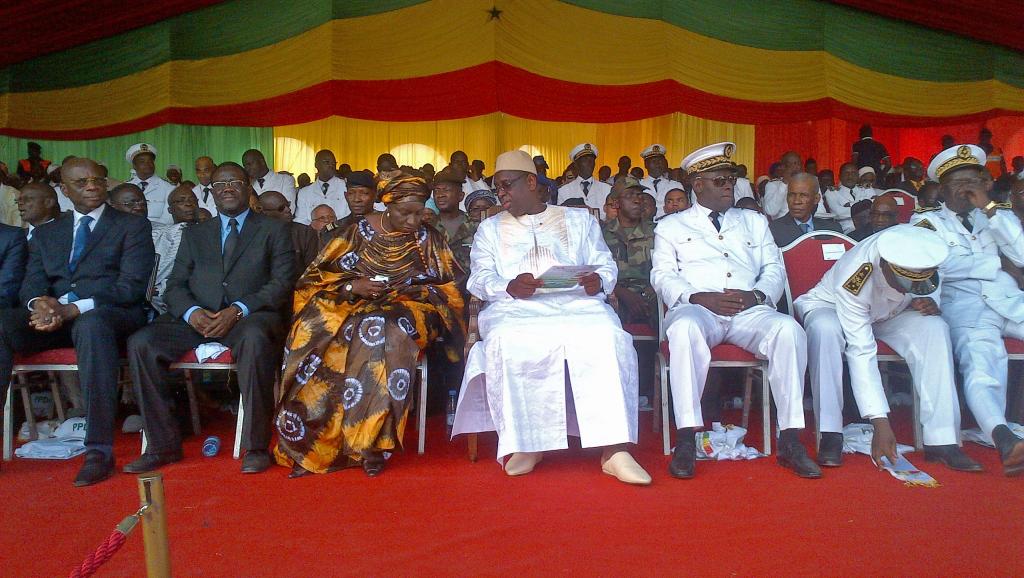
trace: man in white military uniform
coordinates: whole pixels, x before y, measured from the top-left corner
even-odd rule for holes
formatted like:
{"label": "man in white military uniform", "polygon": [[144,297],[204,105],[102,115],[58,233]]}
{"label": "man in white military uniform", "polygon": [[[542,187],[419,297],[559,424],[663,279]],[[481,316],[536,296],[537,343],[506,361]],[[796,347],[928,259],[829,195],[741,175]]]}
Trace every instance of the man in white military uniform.
{"label": "man in white military uniform", "polygon": [[841,458],[842,372],[842,355],[845,349],[853,392],[862,416],[873,424],[872,457],[880,466],[881,455],[896,460],[896,441],[888,420],[889,409],[878,366],[876,338],[882,340],[907,361],[919,399],[926,460],[940,462],[956,470],[977,471],[981,468],[958,448],[959,407],[955,386],[949,331],[936,302],[938,284],[937,267],[949,254],[943,239],[930,230],[909,225],[896,225],[862,241],[842,256],[815,287],[795,301],[794,308],[807,330],[811,379],[822,436],[818,459],[838,466]]}
{"label": "man in white military uniform", "polygon": [[611,191],[611,186],[593,177],[598,150],[596,146],[590,143],[582,143],[573,148],[569,156],[570,160],[576,168],[578,176],[558,189],[557,205],[562,205],[566,200],[576,198],[583,199],[587,207],[599,209],[600,213],[600,219],[605,220],[604,206],[606,199]]}
{"label": "man in white military uniform", "polygon": [[673,189],[684,190],[684,185],[670,178],[665,146],[658,144],[652,144],[639,153],[646,168],[647,176],[640,180],[640,184],[647,188],[649,193],[655,197],[657,209],[656,219],[664,215],[664,204],[666,194]]}
{"label": "man in white military uniform", "polygon": [[312,222],[312,213],[315,208],[321,205],[327,205],[333,209],[337,219],[342,219],[351,213],[345,197],[346,184],[337,174],[337,163],[333,152],[329,150],[321,150],[315,154],[315,165],[317,172],[317,178],[309,185],[299,190],[295,206],[294,221],[307,225]]}
{"label": "man in white military uniform", "polygon": [[170,183],[156,175],[155,162],[157,151],[155,147],[146,143],[138,143],[129,148],[126,153],[126,160],[133,167],[134,175],[128,182],[134,184],[140,188],[146,198],[148,207],[148,217],[151,222],[167,225],[173,224],[173,218],[168,210],[167,199],[174,187]]}
{"label": "man in white military uniform", "polygon": [[216,167],[212,158],[208,156],[197,157],[194,163],[194,172],[198,183],[192,188],[192,192],[195,194],[199,207],[208,210],[211,216],[217,216],[218,213],[212,192],[212,174]]}
{"label": "man in white military uniform", "polygon": [[942,279],[942,315],[949,325],[954,352],[963,376],[966,401],[984,433],[990,436],[1000,453],[1005,474],[1012,476],[1024,473],[1024,442],[1009,430],[1005,417],[1008,361],[1003,336],[1024,340],[1024,292],[1019,289],[1020,267],[1024,266],[1024,233],[1019,220],[1008,205],[1000,205],[990,200],[987,193],[992,181],[981,178],[987,157],[981,148],[973,145],[959,145],[942,151],[934,158],[928,169],[929,178],[939,180],[945,204],[938,208],[920,209],[912,216],[911,224],[935,230],[949,246],[949,255],[939,269]]}
{"label": "man in white military uniform", "polygon": [[[494,179],[504,211],[480,223],[472,248],[468,291],[489,304],[479,314],[480,341],[473,346],[468,358],[452,434],[498,431],[498,461],[511,454],[503,468],[509,476],[530,473],[546,451],[567,448],[567,435],[579,436],[582,447],[603,447],[602,471],[626,483],[646,485],[652,480],[626,450],[626,443],[637,443],[638,392],[637,359],[630,335],[624,331],[605,297],[615,289],[617,269],[597,221],[585,210],[546,205],[547,192],[538,186],[535,165],[527,153],[516,150],[498,156]],[[577,285],[567,289],[545,288],[541,276],[551,265],[594,266],[596,271],[579,276]]]}
{"label": "man in white military uniform", "polygon": [[256,197],[267,191],[276,191],[282,194],[291,206],[296,206],[296,186],[293,178],[287,174],[271,171],[262,152],[256,149],[249,149],[242,155],[242,164],[250,178]]}
{"label": "man in white military uniform", "polygon": [[699,149],[684,159],[683,166],[692,179],[696,203],[688,209],[663,218],[655,229],[651,283],[669,309],[665,320],[670,350],[671,384],[678,435],[669,471],[675,478],[693,477],[696,457],[695,430],[704,425],[700,404],[711,360],[711,347],[729,342],[769,360],[768,377],[778,410],[779,438],[778,462],[803,477],[818,478],[822,474],[797,438],[804,425],[802,398],[806,358],[806,338],[803,330],[793,318],[775,310],[774,305],[782,296],[786,275],[778,248],[774,242],[766,219],[757,212],[734,208],[735,162],[731,159],[736,147],[733,143],[720,143]]}
{"label": "man in white military uniform", "polygon": [[855,229],[851,212],[852,206],[860,200],[872,200],[878,192],[874,189],[861,187],[857,184],[858,172],[855,164],[847,163],[841,166],[840,175],[840,187],[824,192],[824,197],[830,212],[839,223],[844,233],[848,234]]}

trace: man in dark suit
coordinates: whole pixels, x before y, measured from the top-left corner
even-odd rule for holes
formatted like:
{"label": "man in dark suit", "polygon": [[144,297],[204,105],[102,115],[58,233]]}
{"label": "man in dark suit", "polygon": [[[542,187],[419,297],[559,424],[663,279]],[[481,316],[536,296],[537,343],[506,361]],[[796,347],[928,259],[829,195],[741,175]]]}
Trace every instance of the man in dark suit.
{"label": "man in dark suit", "polygon": [[919,191],[923,188],[926,183],[924,172],[924,167],[922,161],[914,157],[908,157],[904,160],[903,167],[903,174],[904,180],[896,187],[915,197],[919,196]]}
{"label": "man in dark suit", "polygon": [[[23,281],[28,253],[24,229],[0,223],[0,309],[6,309],[18,307],[19,290]],[[0,407],[4,406],[8,389],[5,382],[0,388]]]}
{"label": "man in dark suit", "polygon": [[296,260],[287,223],[256,213],[248,207],[252,189],[247,173],[237,163],[224,162],[213,173],[212,192],[219,215],[209,220],[184,230],[164,296],[168,311],[129,339],[128,356],[148,442],[146,454],[123,468],[126,473],[145,472],[182,459],[180,430],[167,400],[169,364],[202,343],[219,342],[231,349],[237,369],[245,416],[241,443],[246,452],[242,465],[242,473],[259,473],[269,468],[271,461],[269,453],[273,386],[280,364],[283,339],[288,327],[286,316],[295,278]]}
{"label": "man in dark suit", "polygon": [[0,384],[10,381],[14,353],[73,346],[76,351],[81,380],[87,389],[87,432],[85,461],[75,480],[75,486],[90,485],[106,479],[113,471],[113,428],[117,405],[119,344],[146,322],[145,297],[154,261],[150,222],[145,218],[116,211],[107,205],[106,183],[99,166],[90,159],[74,158],[62,165],[62,184],[75,209],[35,229],[29,245],[29,259],[20,295],[23,306],[0,311]]}
{"label": "man in dark suit", "polygon": [[289,202],[282,193],[275,191],[266,191],[258,195],[256,208],[265,215],[287,223],[290,230],[293,247],[295,251],[297,260],[296,275],[300,275],[311,262],[315,259],[319,252],[320,244],[318,235],[310,226],[294,221]]}
{"label": "man in dark suit", "polygon": [[820,201],[820,195],[816,178],[808,173],[797,173],[787,179],[787,197],[788,213],[779,218],[772,221],[769,227],[776,244],[780,247],[784,247],[806,233],[825,230],[842,233],[842,229],[838,223],[831,219],[818,218],[813,216]]}

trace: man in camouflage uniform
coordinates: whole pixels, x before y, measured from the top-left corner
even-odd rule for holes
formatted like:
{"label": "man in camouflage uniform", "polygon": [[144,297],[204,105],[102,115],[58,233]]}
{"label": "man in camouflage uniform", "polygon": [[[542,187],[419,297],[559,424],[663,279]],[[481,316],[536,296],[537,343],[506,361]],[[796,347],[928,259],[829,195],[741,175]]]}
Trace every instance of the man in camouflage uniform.
{"label": "man in camouflage uniform", "polygon": [[618,314],[623,324],[647,323],[652,327],[657,327],[657,296],[650,284],[651,259],[654,243],[654,223],[642,218],[642,196],[646,188],[633,177],[623,179],[623,187],[619,201],[618,217],[605,223],[603,227],[604,239],[618,265],[618,279],[614,293],[619,303]]}

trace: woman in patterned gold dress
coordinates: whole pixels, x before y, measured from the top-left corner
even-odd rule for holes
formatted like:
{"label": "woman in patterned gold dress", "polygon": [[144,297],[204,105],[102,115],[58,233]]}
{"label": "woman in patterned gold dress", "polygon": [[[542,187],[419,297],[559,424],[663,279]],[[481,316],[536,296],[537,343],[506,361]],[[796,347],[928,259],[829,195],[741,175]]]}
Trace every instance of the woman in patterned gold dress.
{"label": "woman in patterned gold dress", "polygon": [[[368,476],[378,475],[384,465],[383,452],[400,448],[412,398],[411,392],[419,352],[443,335],[452,334],[443,343],[461,343],[463,301],[456,286],[463,274],[439,231],[421,224],[423,208],[430,192],[423,178],[395,171],[380,177],[377,198],[387,206],[386,212],[368,215],[352,224],[342,235],[330,242],[298,281],[294,301],[294,321],[287,343],[282,381],[286,394],[275,421],[279,439],[274,453],[278,464],[293,468],[292,476],[327,472],[361,464]],[[449,351],[449,358],[457,359],[458,352]]]}

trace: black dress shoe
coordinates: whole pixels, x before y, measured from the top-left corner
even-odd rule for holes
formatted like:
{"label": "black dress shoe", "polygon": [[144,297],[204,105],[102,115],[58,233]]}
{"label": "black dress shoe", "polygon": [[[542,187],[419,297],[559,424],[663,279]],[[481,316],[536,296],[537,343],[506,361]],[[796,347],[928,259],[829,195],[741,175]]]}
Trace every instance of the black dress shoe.
{"label": "black dress shoe", "polygon": [[669,472],[671,476],[681,479],[688,479],[693,478],[695,473],[696,451],[696,445],[694,433],[691,431],[687,436],[686,434],[677,436],[677,442],[673,451],[672,459],[669,465]]}
{"label": "black dress shoe", "polygon": [[821,478],[822,474],[820,469],[816,463],[811,459],[803,445],[797,441],[793,442],[781,443],[777,454],[777,462],[784,467],[791,469],[799,476],[804,478],[813,479]]}
{"label": "black dress shoe", "polygon": [[76,487],[80,487],[92,485],[102,481],[108,478],[113,474],[114,466],[114,460],[113,456],[107,457],[103,452],[96,450],[90,450],[86,452],[84,462],[76,477],[74,484]]}
{"label": "black dress shoe", "polygon": [[156,470],[166,465],[180,461],[184,458],[180,448],[175,451],[152,453],[147,452],[134,461],[124,466],[122,470],[124,473],[137,474]]}
{"label": "black dress shoe", "polygon": [[382,452],[374,451],[365,451],[362,456],[362,467],[368,477],[376,477],[383,471],[385,464],[385,460]]}
{"label": "black dress shoe", "polygon": [[1011,444],[1007,444],[1000,449],[1000,453],[1004,474],[1012,477],[1020,475],[1024,472],[1024,440],[1018,439]]}
{"label": "black dress shoe", "polygon": [[943,446],[925,446],[924,451],[925,460],[929,462],[936,462],[941,463],[954,470],[966,472],[979,472],[983,471],[983,467],[978,463],[970,458],[956,445],[945,445]]}
{"label": "black dress shoe", "polygon": [[244,474],[252,474],[261,473],[267,470],[271,465],[271,459],[268,450],[248,450],[245,455],[242,461],[241,472]]}
{"label": "black dress shoe", "polygon": [[843,437],[841,433],[833,432],[822,432],[817,454],[817,463],[822,466],[831,467],[839,467],[842,463]]}

